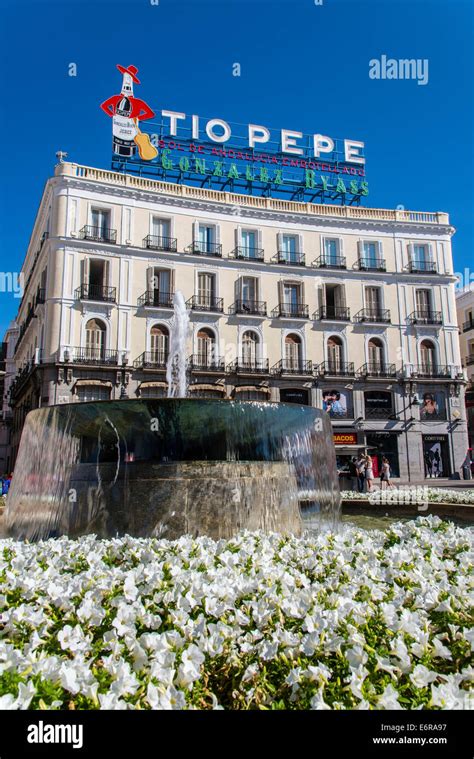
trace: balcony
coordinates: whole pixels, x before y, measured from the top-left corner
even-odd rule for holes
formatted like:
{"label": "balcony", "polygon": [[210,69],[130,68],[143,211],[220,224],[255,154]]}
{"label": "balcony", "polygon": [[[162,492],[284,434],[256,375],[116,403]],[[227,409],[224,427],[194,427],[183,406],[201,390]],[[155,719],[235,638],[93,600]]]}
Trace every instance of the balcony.
{"label": "balcony", "polygon": [[391,323],[390,311],[386,310],[370,308],[366,308],[359,311],[354,317],[354,321],[360,323],[366,322],[367,323]]}
{"label": "balcony", "polygon": [[166,237],[153,235],[147,235],[143,240],[143,244],[144,248],[152,250],[172,252],[177,252],[177,238]]}
{"label": "balcony", "polygon": [[442,325],[443,322],[442,317],[442,312],[438,311],[433,311],[429,309],[427,310],[417,310],[413,312],[407,317],[408,323],[415,325]]}
{"label": "balcony", "polygon": [[116,288],[93,284],[82,284],[75,292],[75,300],[82,300],[99,302],[116,303]]}
{"label": "balcony", "polygon": [[79,232],[80,239],[89,240],[99,242],[103,242],[115,244],[117,236],[117,231],[114,229],[101,227],[97,226],[85,225]]}
{"label": "balcony", "polygon": [[463,332],[467,332],[474,329],[474,322],[472,321],[467,321],[463,323]]}
{"label": "balcony", "polygon": [[239,299],[234,302],[228,311],[229,315],[235,314],[236,315],[252,316],[267,317],[267,303],[263,301],[244,299]]}
{"label": "balcony", "polygon": [[92,365],[112,365],[114,366],[118,364],[118,351],[97,347],[89,347],[80,347],[66,348],[64,351],[64,362],[66,363],[70,361],[75,364]]}
{"label": "balcony", "polygon": [[271,373],[275,375],[292,375],[303,376],[308,375],[312,376],[313,372],[313,366],[312,361],[307,361],[287,359],[282,359],[271,368]]}
{"label": "balcony", "polygon": [[225,366],[224,359],[220,359],[209,356],[198,354],[193,354],[189,360],[189,367],[192,371],[199,372],[217,372],[221,373],[225,371]]}
{"label": "balcony", "polygon": [[265,375],[269,373],[269,363],[268,359],[259,359],[249,360],[237,359],[227,366],[227,371],[231,373],[247,375]]}
{"label": "balcony", "polygon": [[412,260],[409,264],[409,273],[420,273],[437,274],[437,267],[435,263],[431,261],[419,260]]}
{"label": "balcony", "polygon": [[358,259],[358,269],[362,271],[377,271],[386,272],[386,263],[385,259],[378,258],[376,259],[362,257]]}
{"label": "balcony", "polygon": [[222,245],[219,243],[205,242],[195,241],[187,247],[185,252],[195,255],[207,256],[216,257],[222,257]]}
{"label": "balcony", "polygon": [[223,298],[218,298],[211,296],[195,295],[186,301],[187,307],[195,311],[223,313]]}
{"label": "balcony", "polygon": [[396,369],[395,364],[386,364],[383,362],[367,362],[361,366],[357,372],[357,377],[382,378],[392,378],[396,377]]}
{"label": "balcony", "polygon": [[414,374],[419,378],[431,378],[429,379],[438,378],[451,378],[451,367],[447,365],[437,365],[424,364],[420,365],[416,365],[414,368]]}
{"label": "balcony", "polygon": [[134,369],[153,369],[166,370],[168,354],[154,351],[142,353],[138,358],[134,360],[133,365]]}
{"label": "balcony", "polygon": [[45,303],[46,292],[45,288],[41,288],[37,290],[37,292],[35,300],[35,305],[41,305]]}
{"label": "balcony", "polygon": [[307,304],[289,303],[281,303],[271,312],[272,318],[309,319],[309,310]]}
{"label": "balcony", "polygon": [[230,259],[231,258],[242,260],[259,261],[264,261],[264,249],[252,247],[241,246],[237,246],[229,255]]}
{"label": "balcony", "polygon": [[320,268],[331,269],[346,269],[346,258],[342,256],[335,256],[331,257],[322,255],[312,262],[312,267],[322,269]]}
{"label": "balcony", "polygon": [[303,253],[283,251],[284,250],[279,250],[275,256],[271,260],[272,263],[285,265],[296,266],[305,266],[305,257]]}
{"label": "balcony", "polygon": [[355,375],[353,362],[325,361],[318,366],[316,370],[318,374],[331,377],[352,377]]}
{"label": "balcony", "polygon": [[139,307],[166,308],[173,308],[173,303],[174,293],[162,292],[158,290],[148,290],[143,295],[138,298],[137,305]]}
{"label": "balcony", "polygon": [[346,307],[332,306],[323,306],[313,313],[313,320],[341,321],[350,321],[350,308]]}

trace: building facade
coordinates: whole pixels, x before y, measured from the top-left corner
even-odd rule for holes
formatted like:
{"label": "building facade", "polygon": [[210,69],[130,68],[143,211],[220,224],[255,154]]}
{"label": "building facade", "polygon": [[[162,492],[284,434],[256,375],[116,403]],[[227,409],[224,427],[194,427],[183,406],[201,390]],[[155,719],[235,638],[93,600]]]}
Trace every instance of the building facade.
{"label": "building facade", "polygon": [[473,445],[474,447],[474,284],[458,292],[456,300],[460,340],[461,360],[466,372],[468,385],[467,384],[465,397],[469,442],[469,447],[472,459],[474,460]]}
{"label": "building facade", "polygon": [[11,441],[11,435],[13,416],[12,408],[9,404],[10,396],[10,388],[15,379],[17,373],[16,369],[15,354],[16,341],[18,334],[18,330],[15,322],[11,322],[6,332],[2,346],[2,358],[0,364],[0,397],[1,401],[0,412],[0,473],[3,474],[11,473],[13,466]]}
{"label": "building facade", "polygon": [[340,469],[346,471],[350,456],[363,449],[374,455],[376,464],[387,454],[395,478],[411,482],[458,474],[466,455],[467,439],[464,399],[465,378],[460,357],[451,248],[452,228],[447,214],[322,205],[242,195],[164,182],[61,162],[45,187],[24,265],[25,291],[17,319],[19,330],[15,353],[17,375],[9,397],[13,409],[12,458],[16,455],[25,413],[39,405],[166,395],[166,358],[172,326],[174,292],[181,291],[189,308],[192,330],[189,342],[189,395],[204,397],[269,400],[309,404],[326,409],[332,419]]}

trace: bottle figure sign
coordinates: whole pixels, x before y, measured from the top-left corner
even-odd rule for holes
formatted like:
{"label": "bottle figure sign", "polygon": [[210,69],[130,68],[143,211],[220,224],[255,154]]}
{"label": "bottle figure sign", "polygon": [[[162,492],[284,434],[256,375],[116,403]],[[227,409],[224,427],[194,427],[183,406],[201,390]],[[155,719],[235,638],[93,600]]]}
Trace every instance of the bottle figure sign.
{"label": "bottle figure sign", "polygon": [[155,115],[153,110],[142,100],[133,96],[133,83],[139,84],[140,82],[136,75],[139,70],[134,66],[124,67],[118,64],[117,67],[123,76],[121,94],[112,96],[102,103],[101,107],[107,115],[112,116],[113,148],[114,153],[122,157],[131,157],[136,154],[137,148],[141,159],[150,160],[157,155],[157,151],[151,144],[148,136],[140,131],[138,122],[151,118]]}

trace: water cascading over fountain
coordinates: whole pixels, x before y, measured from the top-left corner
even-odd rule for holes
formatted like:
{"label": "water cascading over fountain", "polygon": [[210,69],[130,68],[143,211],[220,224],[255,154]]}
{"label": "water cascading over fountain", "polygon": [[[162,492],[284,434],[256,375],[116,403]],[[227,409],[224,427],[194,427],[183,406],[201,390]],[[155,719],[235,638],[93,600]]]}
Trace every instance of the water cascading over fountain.
{"label": "water cascading over fountain", "polygon": [[46,407],[30,412],[26,419],[5,515],[6,531],[13,537],[32,540],[61,535],[76,536],[92,532],[104,538],[125,534],[174,538],[187,534],[227,538],[244,529],[300,534],[303,528],[299,501],[303,498],[310,507],[312,522],[333,524],[338,520],[340,499],[331,424],[325,413],[312,407],[281,403],[186,398],[186,364],[189,318],[182,293],[175,294],[167,375],[169,398],[112,400]]}

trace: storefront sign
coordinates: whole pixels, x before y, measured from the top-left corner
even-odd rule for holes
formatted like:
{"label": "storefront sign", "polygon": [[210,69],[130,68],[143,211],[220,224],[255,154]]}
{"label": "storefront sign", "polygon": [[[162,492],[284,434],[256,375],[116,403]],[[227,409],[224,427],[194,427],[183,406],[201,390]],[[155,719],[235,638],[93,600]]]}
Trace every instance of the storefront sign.
{"label": "storefront sign", "polygon": [[[357,203],[370,192],[365,176],[364,142],[352,139],[338,139],[318,133],[306,134],[291,129],[272,130],[261,124],[234,124],[221,118],[203,119],[197,115],[163,109],[154,121],[155,113],[147,104],[133,95],[133,84],[139,84],[137,67],[116,66],[123,75],[122,92],[107,99],[101,107],[113,120],[113,153],[112,168],[132,173],[151,175],[166,181],[209,187],[225,191],[276,197],[287,197],[306,202]],[[146,132],[140,128],[143,121],[149,121]]]}
{"label": "storefront sign", "polygon": [[333,436],[333,440],[335,445],[357,445],[357,433],[334,433]]}

